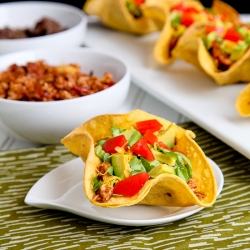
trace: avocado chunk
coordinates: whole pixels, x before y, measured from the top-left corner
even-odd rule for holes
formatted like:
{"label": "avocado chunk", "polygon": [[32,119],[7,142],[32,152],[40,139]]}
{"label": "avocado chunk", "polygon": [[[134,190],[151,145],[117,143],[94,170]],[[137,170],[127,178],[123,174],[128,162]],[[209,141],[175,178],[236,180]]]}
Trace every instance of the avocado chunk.
{"label": "avocado chunk", "polygon": [[160,141],[162,142],[170,148],[173,148],[175,141],[175,129],[176,131],[175,125],[176,124],[172,123],[171,124],[167,129],[163,131],[159,134],[157,135],[159,143]]}
{"label": "avocado chunk", "polygon": [[132,129],[128,129],[122,132],[121,135],[122,133],[125,137],[127,141],[131,138],[131,137],[137,130],[136,131],[133,127]]}
{"label": "avocado chunk", "polygon": [[129,129],[131,130],[126,130],[120,134],[123,134],[124,135],[128,142],[128,145],[131,146],[137,142],[142,136],[140,132],[134,129]]}
{"label": "avocado chunk", "polygon": [[240,44],[234,47],[234,49],[233,49],[231,54],[230,57],[231,60],[235,61],[242,57],[245,53],[245,52],[249,45],[248,44],[243,42],[243,43]]}
{"label": "avocado chunk", "polygon": [[120,154],[116,154],[112,155],[111,163],[112,163],[114,174],[122,179],[128,178],[130,176],[131,170],[129,164],[129,160],[130,160],[128,155]]}
{"label": "avocado chunk", "polygon": [[167,173],[168,174],[174,174],[174,175],[176,174],[175,169],[173,166],[170,166],[166,164],[162,164],[160,165],[155,167],[149,171],[149,176],[150,174],[151,178],[156,178],[158,175]]}
{"label": "avocado chunk", "polygon": [[166,154],[153,149],[151,149],[152,153],[154,154],[155,160],[157,160],[163,163],[165,163],[171,166],[174,166],[176,161],[176,157],[173,156],[173,154]]}

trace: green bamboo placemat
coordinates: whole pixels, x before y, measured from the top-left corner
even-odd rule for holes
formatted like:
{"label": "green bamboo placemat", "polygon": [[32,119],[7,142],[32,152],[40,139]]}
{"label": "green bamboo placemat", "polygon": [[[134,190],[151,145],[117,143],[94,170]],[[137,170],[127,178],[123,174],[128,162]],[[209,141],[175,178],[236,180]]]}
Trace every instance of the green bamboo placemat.
{"label": "green bamboo placemat", "polygon": [[189,217],[178,221],[152,226],[141,226],[137,227],[121,226],[103,223],[84,218],[70,213],[54,210],[41,209],[29,206],[24,203],[25,196],[34,183],[51,170],[75,157],[62,145],[42,147],[13,151],[0,152],[0,249],[100,249],[160,249],[203,249],[250,249],[250,161],[246,158],[211,135],[193,123],[180,124],[185,128],[193,130],[196,134],[196,140],[207,155],[217,163],[223,172],[225,180],[224,187],[214,206],[203,210]]}

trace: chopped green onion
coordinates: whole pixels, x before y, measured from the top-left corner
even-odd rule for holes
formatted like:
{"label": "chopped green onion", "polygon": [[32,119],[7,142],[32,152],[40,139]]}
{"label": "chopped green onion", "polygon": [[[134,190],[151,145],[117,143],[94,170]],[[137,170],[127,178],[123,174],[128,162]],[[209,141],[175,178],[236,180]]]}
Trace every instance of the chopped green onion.
{"label": "chopped green onion", "polygon": [[158,160],[150,161],[149,161],[142,157],[140,157],[141,161],[147,172],[148,172],[156,166],[162,165],[161,164]]}
{"label": "chopped green onion", "polygon": [[139,131],[135,131],[132,135],[128,141],[128,144],[130,147],[136,143],[142,136],[140,132]]}
{"label": "chopped green onion", "polygon": [[109,158],[110,154],[105,152],[102,159],[104,163],[105,162],[111,162],[111,158],[110,157]]}
{"label": "chopped green onion", "polygon": [[102,145],[101,146],[108,140],[106,139],[102,139],[97,141],[98,145]]}
{"label": "chopped green onion", "polygon": [[113,166],[111,166],[107,168],[107,173],[108,171],[109,175],[113,175]]}
{"label": "chopped green onion", "polygon": [[117,128],[116,125],[112,125],[111,128],[111,132],[113,137],[117,136],[121,133],[127,129],[121,128]]}
{"label": "chopped green onion", "polygon": [[95,192],[99,189],[102,184],[102,181],[97,179],[97,178],[96,176],[93,180],[93,191]]}
{"label": "chopped green onion", "polygon": [[105,152],[106,151],[102,150],[102,146],[101,145],[97,145],[94,149],[96,155],[97,155],[102,161],[105,153]]}

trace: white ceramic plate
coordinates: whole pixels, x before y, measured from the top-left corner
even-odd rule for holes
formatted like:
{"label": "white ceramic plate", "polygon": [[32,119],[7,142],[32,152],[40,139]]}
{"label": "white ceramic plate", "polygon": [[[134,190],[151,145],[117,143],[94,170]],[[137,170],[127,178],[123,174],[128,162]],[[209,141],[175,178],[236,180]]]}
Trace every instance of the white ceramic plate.
{"label": "white ceramic plate", "polygon": [[[185,62],[178,60],[168,66],[157,64],[153,57],[153,48],[160,33],[158,32],[143,36],[136,36],[108,29],[97,23],[89,24],[85,43],[88,47],[100,48],[120,56],[128,63],[131,68],[132,81],[137,85],[150,94],[190,119],[233,148],[250,159],[250,119],[240,117],[237,112],[235,106],[236,97],[246,84],[237,84],[229,86],[219,86],[212,80],[193,66]],[[244,15],[244,21],[250,20],[250,15]]]}
{"label": "white ceramic plate", "polygon": [[[56,168],[37,181],[27,194],[25,199],[25,203],[32,206],[41,208],[62,210],[95,220],[119,225],[138,226],[153,225],[176,221],[198,212],[203,209],[202,207],[194,206],[185,208],[177,207],[172,208],[168,207],[155,206],[137,205],[127,207],[113,208],[104,208],[96,206],[89,202],[84,193],[82,185],[84,163],[82,162],[81,158],[76,158]],[[218,196],[222,189],[224,182],[224,178],[220,169],[216,164],[216,163],[209,159],[214,171],[218,188]]]}

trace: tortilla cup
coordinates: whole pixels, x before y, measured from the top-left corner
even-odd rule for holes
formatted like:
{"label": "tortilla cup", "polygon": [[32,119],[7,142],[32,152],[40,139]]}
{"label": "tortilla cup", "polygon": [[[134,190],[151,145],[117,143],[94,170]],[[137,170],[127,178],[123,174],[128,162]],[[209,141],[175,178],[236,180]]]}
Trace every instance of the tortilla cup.
{"label": "tortilla cup", "polygon": [[[161,9],[161,6],[157,6],[153,7],[154,6],[147,5],[147,16],[152,18],[154,18],[155,14],[150,16],[150,7],[154,12],[158,9],[159,16],[163,10],[165,15],[165,23],[161,31],[161,33],[155,44],[153,54],[154,52],[154,57],[157,62],[161,64],[169,64],[173,62],[176,58],[171,51],[170,47],[171,41],[175,34],[175,29],[172,27],[170,17],[170,8],[175,5],[179,3],[185,2],[188,6],[192,6],[201,11],[205,9],[205,7],[199,1],[193,0],[179,1],[181,0],[171,0],[168,6],[168,10],[164,9]],[[216,13],[224,13],[226,16],[226,21],[231,22],[235,24],[240,24],[239,14],[234,8],[227,4],[223,2],[218,0],[213,0],[212,10]],[[195,23],[189,27],[184,33],[185,34],[189,28],[191,28]],[[178,46],[181,36],[177,42],[176,46]],[[200,20],[203,21],[208,21],[206,20]]]}
{"label": "tortilla cup", "polygon": [[241,115],[243,117],[249,117],[250,115],[250,82],[249,85],[248,83],[239,94],[236,100],[236,109],[239,115]]}
{"label": "tortilla cup", "polygon": [[203,42],[202,38],[202,34],[205,28],[208,24],[208,22],[195,23],[180,40],[179,44],[173,50],[172,52],[174,56],[192,64],[211,78],[219,85],[225,85],[234,84],[240,82],[250,82],[250,48],[248,48],[243,56],[238,60],[233,63],[227,70],[223,71],[219,71],[216,66],[211,55],[207,50]]}
{"label": "tortilla cup", "polygon": [[96,175],[96,167],[102,162],[95,154],[94,150],[95,142],[110,135],[110,127],[115,124],[117,127],[121,127],[126,129],[130,129],[135,126],[136,122],[145,120],[156,119],[166,128],[172,123],[164,119],[145,112],[140,110],[135,110],[128,113],[122,114],[110,114],[97,116],[86,122],[74,130],[60,141],[73,153],[81,157],[85,163],[83,184],[85,193],[90,202],[98,206],[107,207],[115,207],[128,206],[136,204],[141,204],[162,206],[181,207],[196,205],[204,207],[210,206],[215,202],[217,191],[215,177],[212,169],[204,153],[194,140],[195,135],[192,131],[186,130],[176,125],[176,142],[173,150],[182,152],[188,157],[192,164],[193,178],[197,181],[198,191],[205,193],[205,198],[199,200],[195,194],[186,183],[179,176],[168,174],[159,174],[156,178],[148,180],[140,191],[134,197],[116,196],[113,195],[108,202],[102,203],[92,200],[95,195],[92,181]]}
{"label": "tortilla cup", "polygon": [[[83,10],[89,15],[98,16],[103,24],[108,27],[119,31],[131,33],[141,35],[147,34],[158,30],[162,28],[162,25],[159,25],[159,22],[147,17],[143,16],[138,18],[134,18],[132,14],[130,14],[126,6],[126,1],[122,0],[87,0],[84,5]],[[148,0],[150,2],[154,1],[157,6],[157,2],[162,0]]]}

